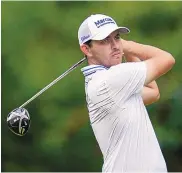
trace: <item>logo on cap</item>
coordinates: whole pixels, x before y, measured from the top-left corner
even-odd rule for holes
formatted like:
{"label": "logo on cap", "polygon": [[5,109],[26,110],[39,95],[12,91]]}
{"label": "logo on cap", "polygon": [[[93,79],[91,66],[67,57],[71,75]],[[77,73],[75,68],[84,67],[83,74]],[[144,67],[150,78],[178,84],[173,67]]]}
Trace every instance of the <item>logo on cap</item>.
{"label": "logo on cap", "polygon": [[91,36],[89,35],[85,35],[87,36],[82,36],[81,39],[82,43],[83,42]]}
{"label": "logo on cap", "polygon": [[114,24],[116,23],[112,20],[114,19],[108,18],[103,18],[105,19],[96,20],[98,21],[94,22],[97,27],[98,28],[104,25],[109,24]]}

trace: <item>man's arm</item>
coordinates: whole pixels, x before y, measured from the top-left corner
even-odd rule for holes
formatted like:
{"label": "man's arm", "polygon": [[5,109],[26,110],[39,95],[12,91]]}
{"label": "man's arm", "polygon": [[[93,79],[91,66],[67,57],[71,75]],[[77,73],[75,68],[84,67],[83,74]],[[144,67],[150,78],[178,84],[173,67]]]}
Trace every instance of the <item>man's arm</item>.
{"label": "man's arm", "polygon": [[145,61],[147,69],[146,79],[145,81],[145,85],[147,85],[158,78],[166,73],[172,68],[175,63],[175,60],[171,54],[165,51],[155,47],[147,45],[140,44],[133,41],[130,41],[122,40],[124,54],[127,56],[127,55],[131,55],[136,57],[140,57],[140,59]]}
{"label": "man's arm", "polygon": [[[141,94],[142,96],[143,101],[145,105],[148,105],[153,103],[157,101],[160,97],[160,95],[158,87],[156,82],[154,81],[152,81],[152,82],[144,86]],[[131,55],[125,55],[125,58],[127,62],[139,62],[142,61],[138,58]]]}

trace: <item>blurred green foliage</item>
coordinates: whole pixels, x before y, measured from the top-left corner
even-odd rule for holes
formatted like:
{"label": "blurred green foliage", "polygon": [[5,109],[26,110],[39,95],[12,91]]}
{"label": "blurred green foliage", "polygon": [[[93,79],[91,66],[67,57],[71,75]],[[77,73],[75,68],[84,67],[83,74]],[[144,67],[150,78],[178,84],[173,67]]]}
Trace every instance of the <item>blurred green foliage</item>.
{"label": "blurred green foliage", "polygon": [[147,107],[164,155],[168,167],[168,171],[182,171],[182,79],[181,75],[182,71],[182,2],[131,2],[111,2],[107,1],[103,2],[91,2],[87,1],[77,2],[66,1],[44,2],[25,2],[2,1],[2,53],[1,57],[2,73],[2,138],[2,171],[57,171],[61,172],[68,171],[101,171],[102,163],[103,162],[101,153],[90,126],[85,99],[84,86],[84,78],[80,70],[80,68],[87,64],[82,65],[27,106],[32,119],[30,131],[26,136],[22,137],[16,136],[9,131],[6,124],[6,118],[8,113],[13,109],[21,105],[38,91],[60,75],[72,65],[82,58],[82,53],[80,52],[77,37],[77,31],[79,26],[84,19],[91,14],[97,13],[101,13],[112,16],[116,20],[119,25],[130,27],[131,33],[123,38],[156,46],[170,52],[176,58],[176,64],[172,71],[158,79],[158,84],[161,91],[161,97],[160,101]]}

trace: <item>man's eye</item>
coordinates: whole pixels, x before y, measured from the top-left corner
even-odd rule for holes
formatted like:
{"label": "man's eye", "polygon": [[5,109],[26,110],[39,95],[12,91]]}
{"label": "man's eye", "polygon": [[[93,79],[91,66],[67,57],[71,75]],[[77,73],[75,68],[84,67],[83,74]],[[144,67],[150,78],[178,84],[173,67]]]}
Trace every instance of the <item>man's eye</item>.
{"label": "man's eye", "polygon": [[117,41],[118,40],[121,38],[120,35],[118,35],[115,37]]}
{"label": "man's eye", "polygon": [[109,38],[105,38],[104,41],[107,42],[109,41]]}

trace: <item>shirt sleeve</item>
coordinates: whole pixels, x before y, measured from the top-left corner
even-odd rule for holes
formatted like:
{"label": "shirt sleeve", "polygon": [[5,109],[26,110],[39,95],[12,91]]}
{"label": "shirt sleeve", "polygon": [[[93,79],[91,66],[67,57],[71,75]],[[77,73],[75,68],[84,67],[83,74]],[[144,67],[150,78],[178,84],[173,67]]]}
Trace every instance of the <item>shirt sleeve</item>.
{"label": "shirt sleeve", "polygon": [[144,61],[142,62],[134,62],[122,63],[115,66],[113,66],[107,71],[107,75],[106,80],[112,97],[119,97],[120,101],[121,99],[125,100],[128,99],[131,95],[136,94],[141,92],[144,86],[147,71],[145,62]]}

